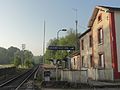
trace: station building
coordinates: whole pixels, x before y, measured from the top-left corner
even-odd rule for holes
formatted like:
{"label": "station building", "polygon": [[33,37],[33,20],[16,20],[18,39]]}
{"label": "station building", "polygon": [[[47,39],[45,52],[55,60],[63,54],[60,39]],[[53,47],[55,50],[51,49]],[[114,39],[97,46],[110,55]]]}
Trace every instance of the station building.
{"label": "station building", "polygon": [[89,21],[88,26],[89,29],[84,32],[79,38],[80,38],[80,53],[81,67],[82,65],[81,70],[86,70],[87,74],[86,77],[88,77],[88,79],[99,80],[113,80],[120,79],[120,8],[103,6],[96,6],[91,17]]}
{"label": "station building", "polygon": [[74,70],[80,70],[81,66],[80,65],[80,52],[77,51],[73,53],[71,57],[71,69]]}

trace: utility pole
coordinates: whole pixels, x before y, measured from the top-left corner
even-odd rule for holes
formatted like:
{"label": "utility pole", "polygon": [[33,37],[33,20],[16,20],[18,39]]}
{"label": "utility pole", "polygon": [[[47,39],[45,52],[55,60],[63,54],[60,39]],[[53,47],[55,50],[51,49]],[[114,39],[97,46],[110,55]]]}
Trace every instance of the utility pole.
{"label": "utility pole", "polygon": [[[45,20],[44,23],[44,32],[43,36],[44,34],[43,39],[43,60],[42,64],[44,65],[41,66],[44,66],[45,62],[45,54],[44,56],[45,52]],[[44,81],[44,67],[42,67],[43,71],[42,69],[42,77]]]}
{"label": "utility pole", "polygon": [[21,61],[23,67],[24,65],[24,56],[25,44],[22,44],[22,56]]}
{"label": "utility pole", "polygon": [[76,13],[76,18],[75,22],[76,26],[76,51],[78,48],[78,32],[77,28],[78,24],[77,16],[77,12],[78,10],[73,8],[73,9]]}
{"label": "utility pole", "polygon": [[45,55],[44,57],[45,49],[45,20],[44,23],[44,30],[43,43],[43,65],[45,62]]}

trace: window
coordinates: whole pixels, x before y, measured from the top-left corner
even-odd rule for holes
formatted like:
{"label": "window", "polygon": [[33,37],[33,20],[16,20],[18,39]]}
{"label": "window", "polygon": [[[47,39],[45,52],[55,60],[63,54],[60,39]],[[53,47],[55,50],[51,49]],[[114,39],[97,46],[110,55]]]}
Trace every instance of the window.
{"label": "window", "polygon": [[84,51],[84,40],[81,40],[82,51],[83,49]]}
{"label": "window", "polygon": [[74,59],[74,66],[75,64],[75,57]]}
{"label": "window", "polygon": [[99,67],[104,68],[105,67],[104,54],[99,54]]}
{"label": "window", "polygon": [[102,22],[102,13],[100,13],[98,17],[98,24],[101,20]]}
{"label": "window", "polygon": [[90,67],[94,67],[93,57],[94,56],[90,55]]}
{"label": "window", "polygon": [[98,41],[99,45],[101,43],[103,43],[103,29],[101,28],[99,29],[98,30]]}
{"label": "window", "polygon": [[84,56],[82,56],[81,66],[84,67]]}
{"label": "window", "polygon": [[90,35],[89,38],[89,46],[92,47],[92,35]]}

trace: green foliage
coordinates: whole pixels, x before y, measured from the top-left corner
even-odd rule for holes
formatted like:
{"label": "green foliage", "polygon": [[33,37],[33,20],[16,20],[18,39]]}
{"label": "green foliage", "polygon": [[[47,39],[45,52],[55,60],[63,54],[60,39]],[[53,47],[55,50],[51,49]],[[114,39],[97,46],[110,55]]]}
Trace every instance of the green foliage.
{"label": "green foliage", "polygon": [[27,50],[23,50],[25,51],[17,51],[14,55],[14,64],[16,67],[23,64],[23,66],[27,67],[28,68],[34,65],[33,56],[32,52]]}
{"label": "green foliage", "polygon": [[15,52],[14,55],[14,64],[17,68],[21,63],[21,54],[19,50]]}
{"label": "green foliage", "polygon": [[24,65],[29,68],[30,67],[32,66],[33,56],[32,52],[27,50],[25,50],[24,53]]}
{"label": "green foliage", "polygon": [[16,59],[15,58],[14,65],[16,67],[18,67],[21,63],[20,59],[21,60],[20,58]]}
{"label": "green foliage", "polygon": [[26,61],[28,60],[32,61],[33,57],[33,55],[31,51],[25,50],[24,51],[24,57]]}
{"label": "green foliage", "polygon": [[42,64],[43,60],[43,56],[33,56],[34,63],[35,65],[38,64]]}
{"label": "green foliage", "polygon": [[[67,35],[63,37],[59,38],[59,40],[56,39],[56,38],[49,40],[48,45],[47,46],[51,45],[55,46],[58,45],[71,46],[76,46],[76,40],[77,42],[76,37],[75,30],[71,29],[67,31]],[[50,62],[48,60],[53,58],[54,59],[63,59],[65,57],[70,55],[70,53],[74,52],[72,51],[71,51],[67,50],[69,51],[63,50],[59,51],[61,50],[55,50],[57,51],[53,50],[48,50],[47,48],[45,55],[45,62],[49,63],[47,62]],[[79,48],[76,49],[79,50]]]}
{"label": "green foliage", "polygon": [[18,49],[19,51],[19,49],[15,47],[11,47],[7,49],[0,47],[0,64],[11,64],[9,63],[14,62],[14,54]]}
{"label": "green foliage", "polygon": [[0,47],[0,62],[1,64],[5,64],[10,61],[8,59],[7,56],[7,49]]}
{"label": "green foliage", "polygon": [[30,66],[31,68],[32,62],[30,60],[26,60],[25,62],[25,66],[29,68]]}
{"label": "green foliage", "polygon": [[7,56],[10,62],[14,62],[14,56],[16,52],[20,52],[20,49],[19,49],[15,47],[11,46],[12,47],[9,47],[7,52]]}
{"label": "green foliage", "polygon": [[32,52],[27,50],[21,51],[19,51],[21,50],[15,47],[11,46],[11,47],[7,49],[0,47],[0,64],[11,64],[12,63],[17,67],[22,64],[22,58],[24,62],[24,67],[26,64],[26,67],[30,67],[34,65],[35,65],[33,58],[33,56]]}

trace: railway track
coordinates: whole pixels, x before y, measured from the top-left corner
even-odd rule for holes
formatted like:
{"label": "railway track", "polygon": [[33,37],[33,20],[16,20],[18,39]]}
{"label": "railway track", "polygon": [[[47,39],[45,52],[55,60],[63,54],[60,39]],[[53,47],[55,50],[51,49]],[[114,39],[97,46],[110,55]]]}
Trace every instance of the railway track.
{"label": "railway track", "polygon": [[[39,66],[35,67],[20,75],[22,75],[17,76],[1,84],[0,84],[0,90],[27,90],[27,89],[24,89],[28,87],[28,85],[30,85],[33,84],[34,73],[35,74],[35,72],[38,70]],[[27,83],[26,82],[27,82]],[[26,84],[25,83],[26,83]],[[25,85],[24,85],[25,84]]]}

